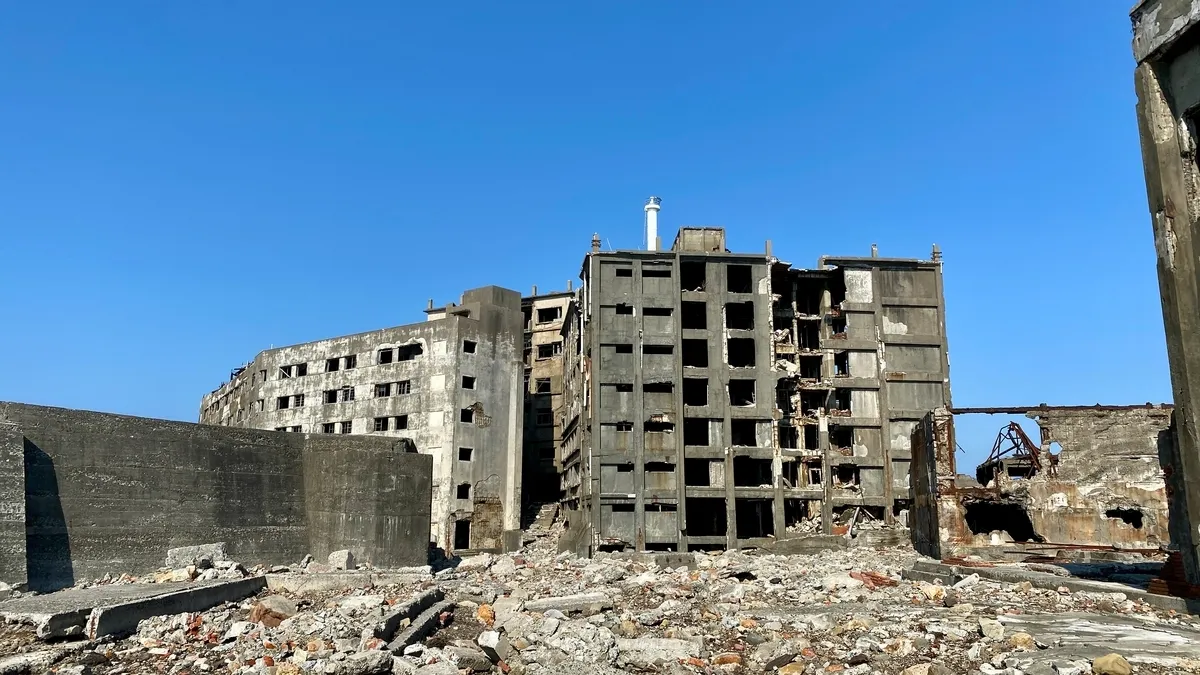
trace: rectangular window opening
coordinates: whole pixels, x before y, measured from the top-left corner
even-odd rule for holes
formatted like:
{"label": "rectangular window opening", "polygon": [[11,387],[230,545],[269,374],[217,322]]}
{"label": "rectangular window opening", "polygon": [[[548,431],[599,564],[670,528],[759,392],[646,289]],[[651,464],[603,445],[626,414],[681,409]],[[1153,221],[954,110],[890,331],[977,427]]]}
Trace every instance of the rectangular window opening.
{"label": "rectangular window opening", "polygon": [[459,520],[455,522],[454,535],[454,549],[469,549],[470,545],[470,533],[471,525],[469,520]]}
{"label": "rectangular window opening", "polygon": [[473,449],[468,447],[459,447],[458,450],[458,459],[461,461],[471,461],[472,459]]}
{"label": "rectangular window opening", "polygon": [[683,403],[686,406],[708,406],[708,380],[705,378],[684,378],[682,387]]}
{"label": "rectangular window opening", "polygon": [[841,464],[833,467],[833,473],[832,480],[834,488],[854,488],[860,485],[860,475],[859,466],[852,464]]}
{"label": "rectangular window opening", "polygon": [[772,460],[768,459],[743,456],[733,457],[734,477],[734,487],[771,487],[773,482],[772,477]]}
{"label": "rectangular window opening", "polygon": [[648,382],[643,384],[643,391],[646,393],[664,393],[669,394],[673,392],[673,383],[669,382]]}
{"label": "rectangular window opening", "polygon": [[394,388],[395,392],[399,395],[411,394],[412,390],[411,380],[406,380],[395,383]]}
{"label": "rectangular window opening", "polygon": [[475,412],[473,408],[465,408],[460,410],[460,422],[469,423],[474,423],[474,412]]}
{"label": "rectangular window opening", "polygon": [[407,361],[414,360],[419,356],[423,354],[423,347],[419,344],[413,344],[401,346],[396,349],[396,361]]}
{"label": "rectangular window opening", "polygon": [[686,291],[701,292],[705,290],[706,280],[706,263],[702,261],[680,261],[680,287],[682,291]]}
{"label": "rectangular window opening", "polygon": [[669,307],[643,307],[643,316],[651,316],[668,317],[672,315],[673,309]]}
{"label": "rectangular window opening", "polygon": [[798,348],[805,350],[814,350],[820,348],[820,334],[819,325],[815,322],[809,320],[804,322],[798,322],[799,327],[798,340]]}
{"label": "rectangular window opening", "polygon": [[632,305],[620,303],[615,306],[615,315],[634,315],[634,308]]}
{"label": "rectangular window opening", "polygon": [[755,367],[755,340],[752,338],[729,338],[727,342],[728,354],[728,362],[731,367]]}
{"label": "rectangular window opening", "polygon": [[823,357],[819,355],[813,356],[802,356],[799,358],[800,370],[801,379],[818,380],[822,378],[822,367]]}
{"label": "rectangular window opening", "polygon": [[685,525],[688,537],[725,536],[728,530],[725,503],[724,498],[688,497],[686,503]]}
{"label": "rectangular window opening", "polygon": [[467,483],[461,483],[456,486],[456,499],[470,499],[471,484]]}
{"label": "rectangular window opening", "polygon": [[727,303],[725,306],[725,320],[726,328],[737,330],[752,330],[754,327],[754,302],[741,302],[739,303]]}
{"label": "rectangular window opening", "polygon": [[357,362],[357,355],[349,355],[344,357],[344,361],[343,370],[350,370],[356,368]]}
{"label": "rectangular window opening", "polygon": [[325,390],[323,393],[323,403],[328,404],[336,403],[338,399],[338,390],[334,389],[335,390]]}
{"label": "rectangular window opening", "polygon": [[735,446],[752,447],[757,447],[757,424],[756,420],[735,419],[731,419],[730,424],[731,445]]}
{"label": "rectangular window opening", "polygon": [[809,450],[819,450],[819,427],[815,424],[803,425],[804,439],[804,449]]}
{"label": "rectangular window opening", "polygon": [[477,346],[477,342],[470,340],[463,340],[463,352],[471,354],[476,353]]}
{"label": "rectangular window opening", "polygon": [[332,358],[326,360],[326,372],[335,372],[339,371],[341,362],[341,358]]}
{"label": "rectangular window opening", "polygon": [[799,431],[796,427],[788,425],[780,424],[778,428],[780,447],[784,449],[799,449]]}
{"label": "rectangular window opening", "polygon": [[535,424],[539,426],[549,426],[553,424],[553,413],[549,410],[538,410],[535,415]]}
{"label": "rectangular window opening", "polygon": [[391,383],[379,383],[374,385],[374,393],[375,397],[387,397],[391,395]]}
{"label": "rectangular window opening", "polygon": [[730,405],[740,407],[749,407],[755,405],[756,393],[756,381],[745,379],[731,379],[729,382],[729,391]]}
{"label": "rectangular window opening", "polygon": [[753,293],[752,268],[747,265],[727,265],[726,273],[727,277],[727,291],[731,293]]}
{"label": "rectangular window opening", "polygon": [[322,433],[327,434],[332,434],[336,433],[336,423],[322,423]]}
{"label": "rectangular window opening", "polygon": [[471,376],[462,376],[461,384],[461,388],[470,390],[475,388],[476,378]]}
{"label": "rectangular window opening", "polygon": [[390,349],[382,349],[378,351],[377,364],[389,364],[393,362],[395,350],[388,348]]}
{"label": "rectangular window opening", "polygon": [[554,322],[562,317],[562,308],[557,306],[555,307],[539,308],[537,311],[537,323],[541,324]]}
{"label": "rectangular window opening", "polygon": [[351,434],[353,431],[353,421],[341,421],[340,424],[340,430],[341,434]]}
{"label": "rectangular window opening", "polygon": [[633,354],[633,344],[614,344],[614,353],[619,354]]}
{"label": "rectangular window opening", "polygon": [[684,445],[707,446],[710,444],[710,433],[709,435],[710,424],[708,419],[700,418],[685,418],[683,423]]}
{"label": "rectangular window opening", "polygon": [[535,381],[534,393],[539,394],[551,394],[551,378],[537,378]]}
{"label": "rectangular window opening", "polygon": [[707,327],[707,314],[706,303],[693,301],[685,301],[681,303],[681,329],[705,330]]}
{"label": "rectangular window opening", "polygon": [[643,354],[648,355],[669,355],[673,353],[673,345],[645,344],[643,346]]}
{"label": "rectangular window opening", "polygon": [[711,466],[714,462],[719,462],[723,466],[723,461],[719,460],[692,458],[684,458],[684,476],[685,486],[694,487],[720,487],[713,485]]}
{"label": "rectangular window opening", "polygon": [[853,455],[853,428],[841,426],[829,426],[829,441],[831,449],[837,451],[841,454],[847,456]]}
{"label": "rectangular window opening", "polygon": [[682,363],[683,367],[708,368],[708,349],[707,340],[701,339],[682,339]]}
{"label": "rectangular window opening", "polygon": [[774,536],[773,500],[768,499],[735,499],[737,538],[757,538]]}
{"label": "rectangular window opening", "polygon": [[410,417],[406,414],[404,415],[400,415],[395,417],[393,421],[393,428],[397,430],[404,430],[409,428],[408,422]]}
{"label": "rectangular window opening", "polygon": [[849,352],[841,352],[834,355],[834,371],[836,377],[847,377],[850,375],[849,370]]}
{"label": "rectangular window opening", "polygon": [[378,432],[383,431],[388,431],[389,429],[390,418],[386,417],[378,417],[374,419],[374,431]]}
{"label": "rectangular window opening", "polygon": [[614,273],[616,277],[633,277],[633,272],[632,268],[625,268],[621,267],[615,269]]}

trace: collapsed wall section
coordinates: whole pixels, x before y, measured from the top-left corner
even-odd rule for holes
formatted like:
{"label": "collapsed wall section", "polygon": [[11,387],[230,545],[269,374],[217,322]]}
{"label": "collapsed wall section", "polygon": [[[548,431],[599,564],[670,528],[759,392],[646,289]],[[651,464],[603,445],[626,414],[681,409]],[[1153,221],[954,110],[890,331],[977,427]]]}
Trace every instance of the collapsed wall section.
{"label": "collapsed wall section", "polygon": [[[315,440],[305,435],[239,429],[0,402],[0,429],[5,423],[20,436],[24,507],[23,528],[24,570],[13,555],[0,555],[0,581],[27,582],[33,590],[52,590],[111,572],[145,573],[161,567],[166,548],[218,541],[227,542],[230,555],[245,562],[292,563],[311,551],[350,548],[362,559],[380,564],[423,564],[427,558],[431,462],[428,457],[395,451],[396,439],[349,437]],[[0,471],[13,474],[12,448],[16,446],[9,433],[0,452]],[[395,473],[372,482],[370,472],[395,467]],[[367,548],[367,541],[378,534],[388,537]],[[425,528],[408,523],[408,518],[424,518]]]}

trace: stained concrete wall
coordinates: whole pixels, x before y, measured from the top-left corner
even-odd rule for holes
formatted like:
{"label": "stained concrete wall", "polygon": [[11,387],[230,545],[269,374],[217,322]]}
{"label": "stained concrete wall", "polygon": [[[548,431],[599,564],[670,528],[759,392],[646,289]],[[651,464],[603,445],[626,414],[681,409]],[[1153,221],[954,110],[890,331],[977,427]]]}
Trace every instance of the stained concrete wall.
{"label": "stained concrete wall", "polygon": [[[25,509],[24,538],[26,568],[23,572],[10,558],[0,557],[0,579],[20,581],[26,576],[31,589],[53,589],[112,572],[146,573],[161,566],[166,548],[225,540],[232,557],[250,563],[293,563],[306,553],[351,548],[360,558],[382,566],[424,564],[427,558],[431,459],[397,451],[395,439],[356,437],[313,438],[303,435],[219,427],[12,403],[0,403],[0,424],[12,424],[21,443]],[[12,433],[4,438],[3,466],[11,468],[14,443]],[[392,471],[376,478],[372,471]]]}
{"label": "stained concrete wall", "polygon": [[23,453],[23,436],[14,425],[0,424],[0,583],[26,579],[25,517],[25,482]]}

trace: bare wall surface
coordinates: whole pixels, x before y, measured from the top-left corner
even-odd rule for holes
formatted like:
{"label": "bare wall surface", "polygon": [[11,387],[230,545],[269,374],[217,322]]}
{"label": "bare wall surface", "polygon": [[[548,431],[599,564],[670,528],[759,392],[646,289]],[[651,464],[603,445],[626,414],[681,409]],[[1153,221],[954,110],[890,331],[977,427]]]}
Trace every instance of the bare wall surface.
{"label": "bare wall surface", "polygon": [[0,583],[25,579],[26,560],[25,533],[25,484],[23,452],[23,438],[16,426],[0,424]]}
{"label": "bare wall surface", "polygon": [[[350,547],[363,559],[383,565],[424,564],[427,556],[431,460],[423,455],[396,453],[394,439],[347,437],[316,442],[304,435],[219,427],[11,403],[0,403],[0,422],[13,424],[21,438],[25,504],[24,544],[29,586],[36,589],[58,588],[109,572],[143,573],[161,567],[166,548],[224,540],[232,557],[251,563],[292,563],[310,551]],[[365,466],[396,467],[397,484],[392,492],[375,493],[376,484],[363,485]],[[22,571],[0,556],[0,580],[21,582]],[[340,458],[353,459],[363,466],[338,472],[330,469]],[[406,523],[410,518],[424,518],[425,529]],[[414,486],[423,487],[414,496],[404,492]],[[392,539],[378,540],[378,532]]]}

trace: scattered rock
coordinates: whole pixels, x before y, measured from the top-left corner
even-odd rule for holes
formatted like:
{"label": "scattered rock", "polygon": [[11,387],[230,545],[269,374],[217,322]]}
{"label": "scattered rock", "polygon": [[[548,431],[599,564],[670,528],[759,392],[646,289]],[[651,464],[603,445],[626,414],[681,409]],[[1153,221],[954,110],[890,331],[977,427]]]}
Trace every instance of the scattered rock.
{"label": "scattered rock", "polygon": [[985,637],[994,640],[1003,640],[1005,633],[1005,628],[1000,622],[994,619],[986,618],[980,618],[979,621],[981,634]]}
{"label": "scattered rock", "polygon": [[297,614],[297,607],[295,603],[282,595],[269,595],[258,601],[251,610],[249,617],[250,623],[260,623],[270,628],[278,627],[281,622]]}
{"label": "scattered rock", "polygon": [[1092,663],[1092,673],[1095,675],[1131,675],[1132,669],[1130,665],[1126,659],[1117,653],[1111,653],[1095,659]]}
{"label": "scattered rock", "polygon": [[215,561],[227,561],[226,545],[223,541],[215,543],[173,548],[167,551],[164,567],[175,569],[183,568],[189,566],[196,566],[202,569],[213,567]]}
{"label": "scattered rock", "polygon": [[329,566],[334,570],[352,570],[356,569],[354,555],[348,550],[339,550],[329,554],[328,561]]}

